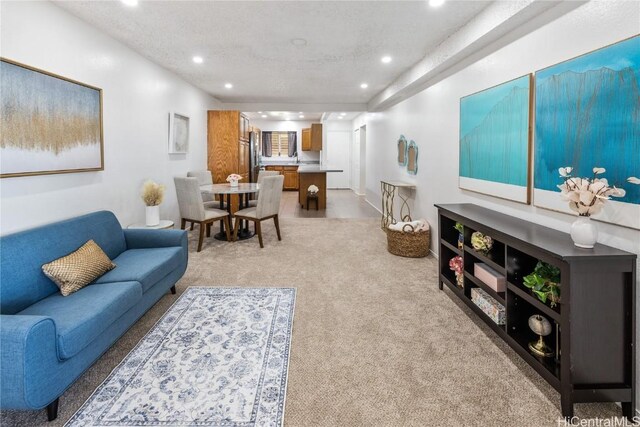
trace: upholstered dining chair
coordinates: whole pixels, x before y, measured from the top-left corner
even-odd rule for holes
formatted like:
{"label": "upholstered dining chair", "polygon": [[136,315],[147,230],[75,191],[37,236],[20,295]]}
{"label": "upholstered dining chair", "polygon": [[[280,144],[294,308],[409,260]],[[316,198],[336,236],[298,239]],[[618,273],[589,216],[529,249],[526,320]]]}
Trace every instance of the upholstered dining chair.
{"label": "upholstered dining chair", "polygon": [[[257,183],[260,187],[260,185],[265,177],[270,176],[276,176],[281,174],[277,171],[260,170],[258,174]],[[257,205],[257,199],[255,200],[250,200],[249,203],[249,207],[256,207]],[[259,191],[258,194],[259,196]]]}
{"label": "upholstered dining chair", "polygon": [[227,240],[230,240],[230,224],[229,215],[227,211],[214,208],[217,202],[210,202],[204,203],[202,197],[197,179],[193,177],[174,177],[181,220],[181,229],[185,229],[186,222],[190,222],[193,228],[194,223],[199,223],[199,238],[197,252],[201,251],[204,235],[206,230],[207,237],[210,237],[212,224],[217,221],[223,221],[227,236]]}
{"label": "upholstered dining chair", "polygon": [[270,176],[264,177],[261,185],[256,207],[251,207],[235,212],[234,237],[236,241],[241,220],[248,220],[254,222],[259,241],[260,247],[264,248],[261,226],[261,221],[273,218],[277,234],[278,240],[281,240],[278,215],[283,188],[284,176],[280,175],[277,176]]}
{"label": "upholstered dining chair", "polygon": [[[213,180],[211,171],[207,170],[197,170],[195,171],[191,171],[187,172],[187,177],[193,177],[197,179],[199,185],[213,185]],[[205,202],[215,201],[215,196],[212,194],[206,194],[202,195],[204,203]]]}

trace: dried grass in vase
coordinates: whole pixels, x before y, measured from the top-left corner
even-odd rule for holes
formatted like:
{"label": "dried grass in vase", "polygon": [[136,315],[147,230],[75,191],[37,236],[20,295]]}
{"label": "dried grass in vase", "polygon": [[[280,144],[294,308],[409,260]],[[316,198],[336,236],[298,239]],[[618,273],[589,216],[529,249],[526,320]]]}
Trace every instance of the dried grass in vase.
{"label": "dried grass in vase", "polygon": [[164,198],[165,186],[149,180],[144,183],[142,190],[141,197],[144,202],[146,206],[157,206],[162,203]]}

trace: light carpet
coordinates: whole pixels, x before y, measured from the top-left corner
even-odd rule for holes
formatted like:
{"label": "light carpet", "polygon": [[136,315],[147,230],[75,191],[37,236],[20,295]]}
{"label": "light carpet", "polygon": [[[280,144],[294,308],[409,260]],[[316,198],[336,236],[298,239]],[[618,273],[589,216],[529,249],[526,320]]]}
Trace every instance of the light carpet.
{"label": "light carpet", "polygon": [[[297,288],[284,426],[556,426],[560,416],[559,395],[449,291],[438,291],[436,258],[406,259],[393,256],[386,251],[386,236],[379,227],[379,220],[313,219],[281,219],[282,241],[278,242],[272,225],[264,222],[265,248],[261,250],[256,239],[232,243],[207,239],[202,252],[195,253],[197,229],[190,233],[191,252],[187,274],[178,284],[178,294],[193,285]],[[177,297],[167,294],[61,397],[59,420],[47,424],[44,411],[3,413],[3,425],[60,426],[73,414],[162,315]],[[615,404],[576,404],[576,415],[583,417],[608,417],[621,415]]]}
{"label": "light carpet", "polygon": [[70,427],[143,426],[184,426],[269,427],[282,426],[295,295],[295,288],[235,288],[189,287],[132,351],[107,378],[66,425]]}

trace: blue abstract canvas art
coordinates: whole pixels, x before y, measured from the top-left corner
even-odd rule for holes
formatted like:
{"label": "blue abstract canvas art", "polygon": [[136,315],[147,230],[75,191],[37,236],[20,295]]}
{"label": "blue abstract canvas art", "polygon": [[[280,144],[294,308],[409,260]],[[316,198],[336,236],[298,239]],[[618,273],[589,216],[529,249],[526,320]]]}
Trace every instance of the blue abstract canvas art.
{"label": "blue abstract canvas art", "polygon": [[526,75],[460,99],[460,145],[459,184],[461,188],[523,203],[529,203],[529,188],[528,184],[529,170],[531,77]]}
{"label": "blue abstract canvas art", "polygon": [[626,190],[626,196],[609,201],[602,212],[593,218],[620,225],[640,229],[640,187],[626,182],[627,177],[640,175],[640,35],[538,71],[536,75],[534,190],[534,205],[541,207],[570,213],[567,203],[560,198],[557,186],[561,181],[558,175],[558,167],[573,166],[573,176],[591,177],[593,167],[603,167],[608,171],[604,175],[610,183]]}

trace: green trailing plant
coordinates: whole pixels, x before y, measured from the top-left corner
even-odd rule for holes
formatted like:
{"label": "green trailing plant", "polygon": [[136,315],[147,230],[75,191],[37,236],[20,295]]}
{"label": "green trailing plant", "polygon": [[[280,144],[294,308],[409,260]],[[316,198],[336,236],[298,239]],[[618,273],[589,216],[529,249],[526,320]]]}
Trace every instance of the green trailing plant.
{"label": "green trailing plant", "polygon": [[541,301],[546,304],[548,300],[551,307],[555,307],[560,301],[560,270],[556,267],[541,261],[538,262],[532,273],[524,277],[523,280],[524,286],[530,289],[537,297]]}
{"label": "green trailing plant", "polygon": [[464,232],[464,228],[462,224],[458,222],[457,221],[454,227],[461,235]]}

